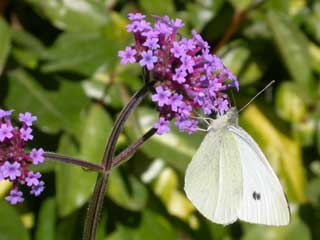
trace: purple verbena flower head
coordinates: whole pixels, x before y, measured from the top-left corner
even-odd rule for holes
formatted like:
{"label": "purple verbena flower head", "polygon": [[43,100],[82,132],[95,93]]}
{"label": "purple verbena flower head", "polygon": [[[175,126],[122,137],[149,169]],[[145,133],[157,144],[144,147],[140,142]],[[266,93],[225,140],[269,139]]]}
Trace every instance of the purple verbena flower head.
{"label": "purple verbena flower head", "polygon": [[22,192],[18,190],[19,185],[26,185],[31,188],[32,195],[38,196],[44,190],[44,183],[40,179],[42,174],[38,173],[35,173],[29,170],[29,166],[43,162],[44,158],[43,156],[44,152],[42,148],[38,149],[32,149],[31,153],[26,152],[25,148],[27,142],[33,139],[32,130],[32,123],[38,119],[29,112],[19,114],[19,119],[22,124],[20,128],[12,125],[11,118],[12,110],[6,111],[0,108],[0,180],[7,180],[13,183],[13,188],[8,196],[4,198],[13,205],[24,201]]}
{"label": "purple verbena flower head", "polygon": [[[158,16],[154,16],[155,22],[153,25],[145,20],[146,17],[140,13],[131,13],[128,15],[130,22],[127,26],[127,30],[134,35],[135,43],[129,47],[124,51],[120,51],[118,55],[122,58],[121,64],[131,63],[136,62],[150,71],[152,77],[155,83],[155,88],[152,97],[152,101],[156,102],[160,115],[160,121],[154,125],[159,135],[169,131],[169,121],[175,118],[175,124],[180,130],[190,134],[198,129],[198,121],[194,120],[193,115],[197,115],[201,110],[205,115],[216,114],[223,114],[229,109],[229,104],[226,92],[229,88],[234,87],[238,90],[239,86],[237,79],[228,68],[226,68],[219,57],[210,53],[210,46],[196,31],[192,30],[192,37],[189,39],[183,37],[178,31],[185,24],[179,19],[172,20],[167,16],[162,17]],[[128,59],[134,56],[134,61],[130,62]],[[129,54],[134,50],[134,54]]]}

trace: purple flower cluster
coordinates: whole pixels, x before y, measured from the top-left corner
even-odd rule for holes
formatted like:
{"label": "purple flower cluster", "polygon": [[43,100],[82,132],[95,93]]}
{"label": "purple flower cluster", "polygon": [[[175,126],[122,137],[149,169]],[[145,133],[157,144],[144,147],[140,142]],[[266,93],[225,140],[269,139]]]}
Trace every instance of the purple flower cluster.
{"label": "purple flower cluster", "polygon": [[170,131],[169,124],[171,119],[175,119],[175,125],[182,131],[188,132],[190,134],[198,129],[198,121],[192,116],[200,110],[207,115],[214,114],[223,114],[229,109],[229,103],[225,91],[231,87],[239,88],[238,82],[236,78],[229,69],[224,66],[221,60],[215,55],[210,54],[210,48],[207,42],[203,40],[199,34],[193,31],[190,39],[184,38],[178,33],[178,29],[184,25],[180,19],[171,20],[168,16],[161,17],[155,16],[155,22],[153,26],[145,20],[145,16],[140,13],[130,13],[129,18],[130,22],[127,26],[127,31],[133,33],[136,42],[118,54],[121,58],[121,64],[134,63],[138,62],[142,67],[146,67],[151,73],[156,83],[155,90],[151,100],[157,103],[160,114],[160,121],[154,125],[159,135]]}
{"label": "purple flower cluster", "polygon": [[41,174],[38,172],[35,173],[27,169],[32,164],[36,165],[43,162],[44,160],[43,154],[44,152],[42,148],[38,149],[33,149],[29,154],[25,150],[26,141],[27,142],[33,139],[32,132],[32,123],[37,120],[37,117],[33,116],[28,112],[19,114],[19,120],[23,125],[19,128],[13,126],[11,122],[11,115],[14,110],[9,110],[7,111],[0,109],[0,180],[8,180],[13,183],[13,187],[9,195],[5,199],[12,204],[16,204],[23,201],[23,193],[18,188],[19,185],[26,185],[31,188],[30,193],[38,197],[44,189],[44,183],[41,179]]}

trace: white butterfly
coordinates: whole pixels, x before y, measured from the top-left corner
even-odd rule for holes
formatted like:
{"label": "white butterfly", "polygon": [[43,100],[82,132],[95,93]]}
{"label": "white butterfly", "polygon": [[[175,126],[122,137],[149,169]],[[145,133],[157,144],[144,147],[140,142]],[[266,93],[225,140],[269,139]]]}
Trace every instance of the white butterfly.
{"label": "white butterfly", "polygon": [[281,185],[277,177],[263,153],[257,144],[249,134],[238,125],[238,112],[232,107],[226,114],[211,122],[208,133],[201,144],[198,150],[190,162],[186,171],[184,188],[187,196],[198,210],[207,218],[213,222],[226,225],[234,222],[238,219],[252,223],[278,226],[290,224],[290,209]]}

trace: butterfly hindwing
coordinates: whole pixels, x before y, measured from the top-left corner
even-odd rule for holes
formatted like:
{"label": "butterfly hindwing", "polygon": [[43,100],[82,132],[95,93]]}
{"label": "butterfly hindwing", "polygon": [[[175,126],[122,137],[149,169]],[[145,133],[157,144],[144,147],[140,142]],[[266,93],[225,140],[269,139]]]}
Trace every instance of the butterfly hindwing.
{"label": "butterfly hindwing", "polygon": [[280,226],[278,225],[287,225],[290,221],[290,213],[287,201],[281,185],[277,177],[263,153],[257,144],[249,134],[244,130],[238,126],[231,125],[228,128],[235,138],[239,149],[243,173],[243,197],[239,209],[238,217],[242,220],[252,223]]}

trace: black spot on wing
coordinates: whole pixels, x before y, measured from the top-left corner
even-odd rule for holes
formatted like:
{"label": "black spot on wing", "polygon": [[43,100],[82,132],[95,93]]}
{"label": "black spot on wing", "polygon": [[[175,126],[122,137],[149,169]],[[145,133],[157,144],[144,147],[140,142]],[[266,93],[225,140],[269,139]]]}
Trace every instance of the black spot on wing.
{"label": "black spot on wing", "polygon": [[261,198],[261,194],[256,192],[255,190],[252,195],[254,200],[260,200]]}

